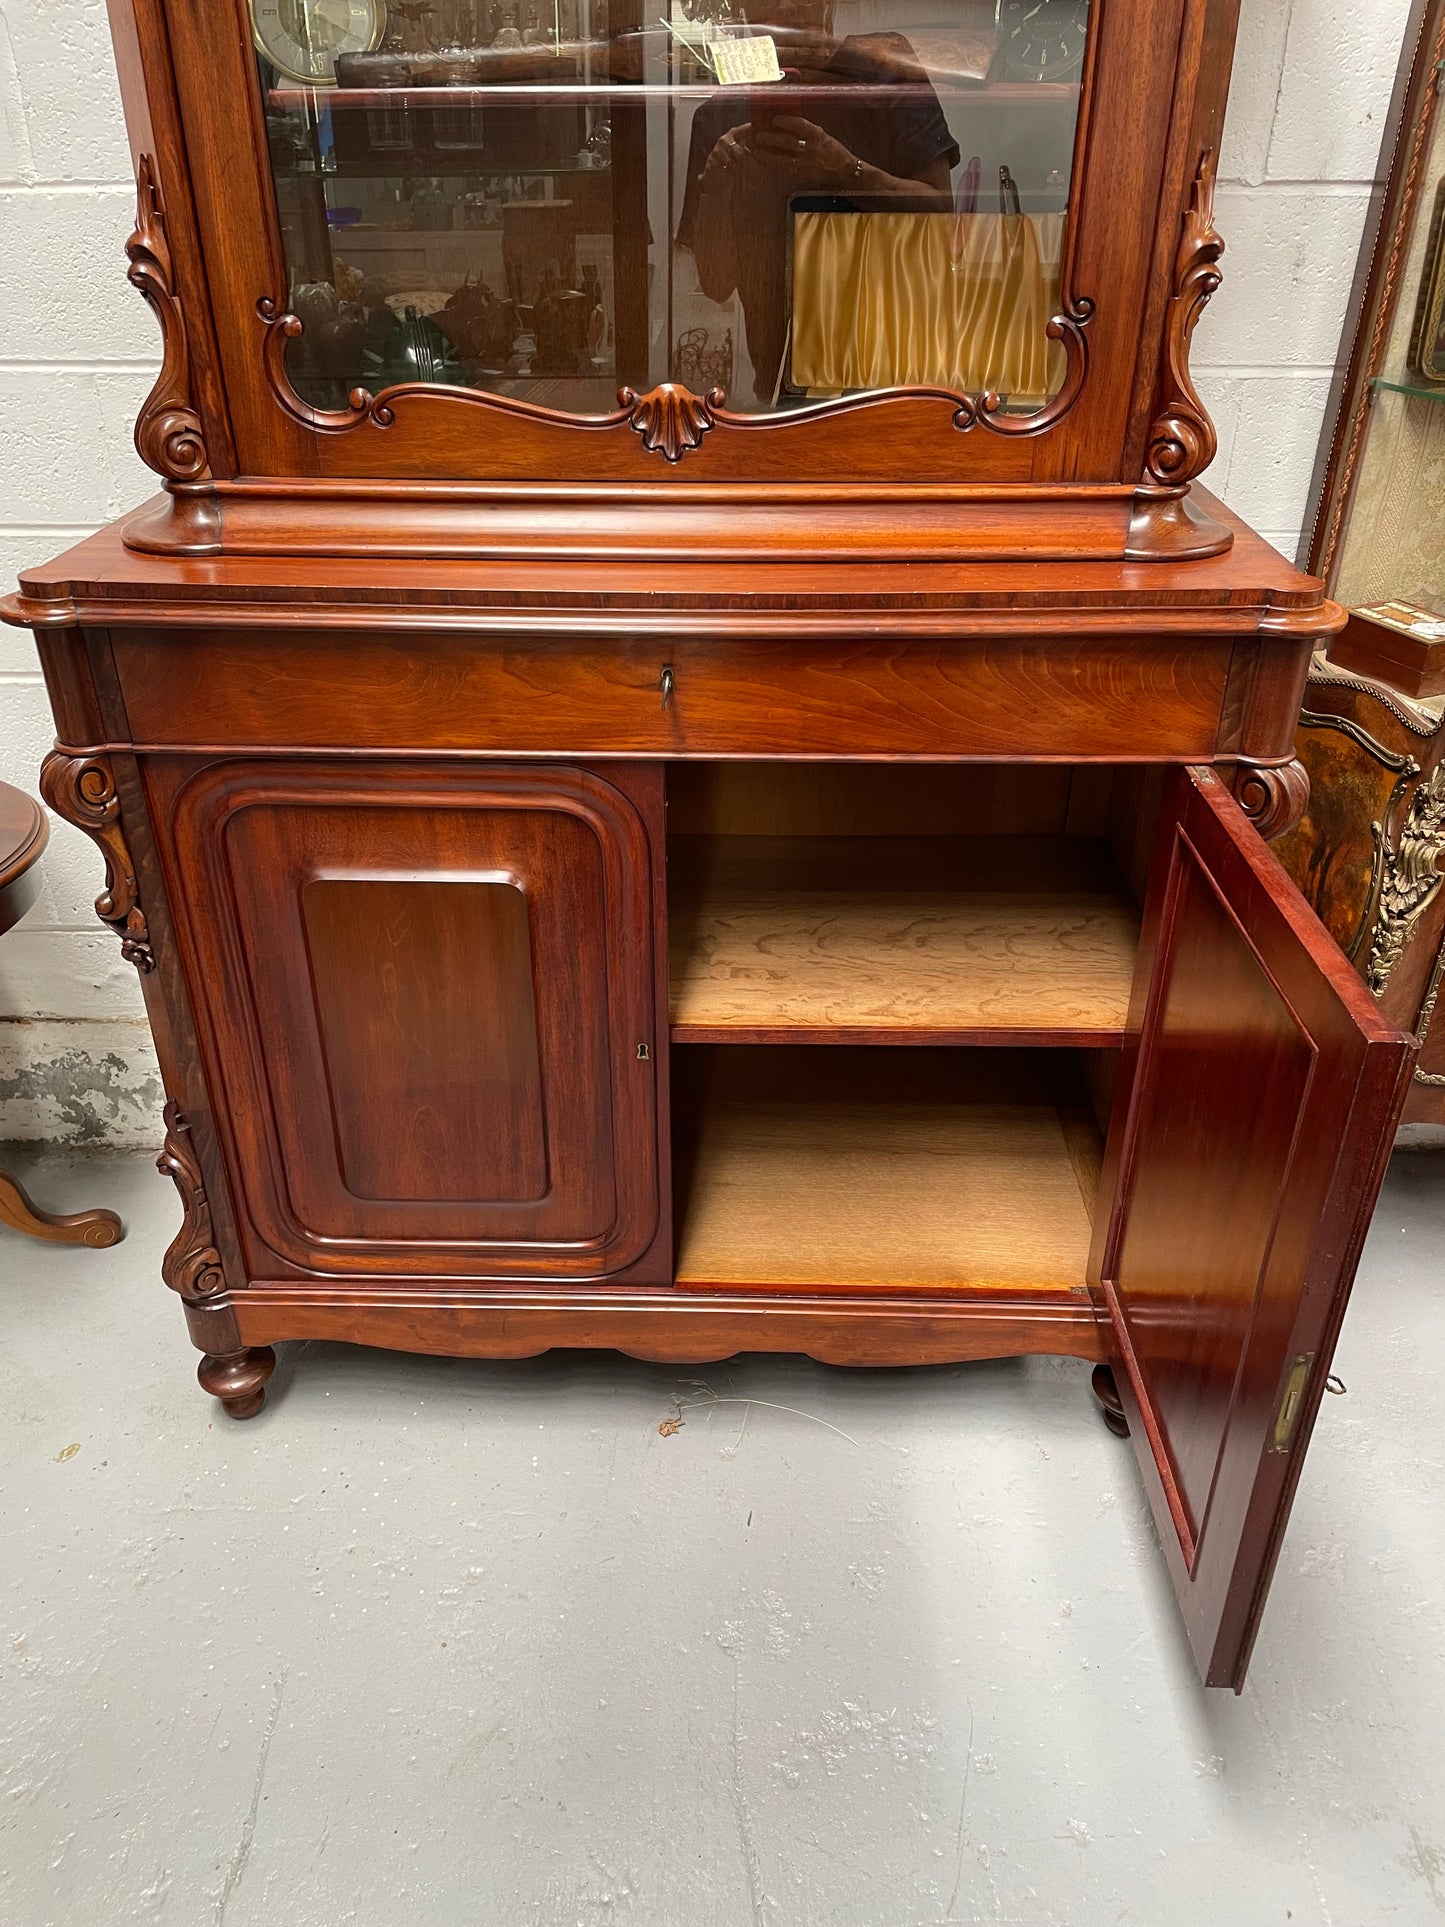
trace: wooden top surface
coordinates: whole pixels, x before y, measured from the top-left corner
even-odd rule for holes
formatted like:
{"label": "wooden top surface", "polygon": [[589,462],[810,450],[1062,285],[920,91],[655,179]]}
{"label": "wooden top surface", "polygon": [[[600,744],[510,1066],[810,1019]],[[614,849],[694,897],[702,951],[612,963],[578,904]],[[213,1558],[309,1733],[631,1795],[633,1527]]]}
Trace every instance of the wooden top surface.
{"label": "wooden top surface", "polygon": [[42,806],[24,792],[0,781],[0,887],[5,886],[30,868],[43,852],[48,836],[48,822]]}
{"label": "wooden top surface", "polygon": [[843,614],[853,628],[881,626],[894,611],[944,627],[965,612],[1096,611],[1232,611],[1234,628],[1265,610],[1287,625],[1291,611],[1314,629],[1328,610],[1322,584],[1297,570],[1235,516],[1201,492],[1202,504],[1235,529],[1235,546],[1223,556],[1192,562],[1014,560],[957,564],[580,561],[470,561],[262,556],[174,559],[126,550],[116,523],[21,577],[22,594],[0,604],[4,619],[30,626],[62,626],[84,620],[98,604],[112,622],[129,603],[137,624],[277,620],[290,613],[331,627],[351,621],[466,621],[469,613],[531,624],[539,615],[612,611],[630,623],[687,612],[733,611],[740,620],[786,617],[786,628]]}
{"label": "wooden top surface", "polygon": [[33,897],[33,884],[28,875],[44,850],[48,837],[48,819],[40,804],[23,792],[7,784],[0,783],[0,932],[7,930],[26,912]]}

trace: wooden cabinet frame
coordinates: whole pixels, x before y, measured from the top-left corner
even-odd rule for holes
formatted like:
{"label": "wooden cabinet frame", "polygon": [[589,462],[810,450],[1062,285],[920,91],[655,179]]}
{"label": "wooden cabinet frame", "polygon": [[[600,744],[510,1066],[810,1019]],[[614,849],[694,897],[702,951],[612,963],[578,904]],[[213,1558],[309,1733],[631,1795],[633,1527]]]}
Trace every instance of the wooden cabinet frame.
{"label": "wooden cabinet frame", "polygon": [[[1238,0],[1093,0],[1060,317],[1071,370],[1054,406],[1006,421],[989,398],[907,388],[751,419],[670,383],[589,418],[442,387],[398,387],[329,413],[301,405],[286,375],[280,244],[242,0],[111,0],[139,192],[130,276],[160,317],[166,355],[136,432],[164,495],[23,580],[0,614],[35,631],[59,737],[42,778],[48,802],[95,840],[107,870],[96,910],[140,972],[168,1098],[162,1168],[179,1186],[183,1220],[160,1268],[183,1301],[203,1385],[238,1419],[260,1411],[277,1341],[318,1337],[463,1356],[524,1357],[563,1344],[690,1362],[761,1348],[868,1366],[1051,1352],[1090,1361],[1112,1426],[1131,1432],[1202,1677],[1239,1688],[1412,1059],[1265,845],[1299,819],[1309,787],[1292,740],[1311,655],[1342,621],[1324,595],[1196,484],[1215,439],[1188,372],[1189,338],[1220,277],[1212,192]],[[736,925],[780,973],[847,924],[830,979],[843,1005],[808,1025],[788,1006],[670,1028],[668,795],[720,771],[757,836],[779,773],[816,794],[787,835],[901,837],[906,861],[843,847],[777,864]],[[1011,862],[969,840],[1040,826],[1056,898],[1031,902],[1034,984],[1067,986],[1078,929],[1102,930],[1110,991],[1075,1023],[984,992],[1011,960]],[[939,933],[947,968],[980,972],[979,995],[851,1005],[853,983]],[[970,1182],[993,1227],[974,1250],[955,1203]],[[781,875],[797,883],[775,958],[768,948]],[[724,1201],[697,1249],[699,1184]],[[804,1190],[837,1154],[857,1182]],[[917,1205],[909,1222],[888,1191],[897,1172]]]}
{"label": "wooden cabinet frame", "polygon": [[[642,396],[626,390],[610,415],[575,416],[486,393],[409,384],[322,412],[301,401],[285,374],[285,346],[302,325],[284,310],[285,277],[245,0],[111,0],[140,199],[131,270],[161,319],[167,362],[137,434],[143,456],[166,480],[167,498],[128,524],[129,544],[160,553],[465,555],[618,552],[726,557],[951,558],[1022,555],[1167,559],[1220,553],[1231,533],[1189,496],[1189,483],[1213,458],[1214,433],[1187,370],[1192,329],[1220,278],[1212,192],[1238,0],[1095,0],[1076,137],[1073,194],[1055,335],[1069,369],[1062,392],[1036,416],[1005,416],[990,398],[908,387],[756,417],[668,382]],[[1169,84],[1141,89],[1140,74],[1167,76]]]}

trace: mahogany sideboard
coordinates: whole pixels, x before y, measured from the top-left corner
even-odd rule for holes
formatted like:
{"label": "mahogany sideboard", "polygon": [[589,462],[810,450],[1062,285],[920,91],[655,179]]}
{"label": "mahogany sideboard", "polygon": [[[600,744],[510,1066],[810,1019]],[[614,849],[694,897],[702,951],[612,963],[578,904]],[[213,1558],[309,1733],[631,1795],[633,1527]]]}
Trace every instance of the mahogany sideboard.
{"label": "mahogany sideboard", "polygon": [[[963,4],[946,46],[899,2],[896,33],[839,38],[788,0],[772,25],[791,116],[697,74],[619,7],[605,35],[550,45],[547,84],[511,43],[429,52],[408,35],[286,50],[244,0],[113,0],[112,15],[140,190],[130,272],[161,318],[166,360],[136,435],[165,489],[138,513],[25,576],[2,612],[35,632],[58,727],[43,794],[105,854],[100,913],[140,971],[168,1095],[163,1158],[184,1210],[161,1272],[182,1299],[203,1385],[238,1419],[260,1410],[277,1342],[310,1337],[490,1358],[590,1345],[663,1361],[793,1349],[842,1365],[902,1365],[1043,1351],[1089,1360],[1110,1422],[1131,1435],[1202,1676],[1240,1687],[1413,1058],[1267,847],[1306,801],[1292,736],[1309,663],[1340,612],[1196,483],[1215,442],[1187,369],[1193,323],[1220,280],[1211,190],[1235,23],[1232,0],[1053,0],[1029,13]],[[609,206],[517,191],[490,240],[487,142],[532,173],[605,175]],[[849,274],[878,299],[875,340],[828,293]],[[731,355],[733,398],[681,374]]]}

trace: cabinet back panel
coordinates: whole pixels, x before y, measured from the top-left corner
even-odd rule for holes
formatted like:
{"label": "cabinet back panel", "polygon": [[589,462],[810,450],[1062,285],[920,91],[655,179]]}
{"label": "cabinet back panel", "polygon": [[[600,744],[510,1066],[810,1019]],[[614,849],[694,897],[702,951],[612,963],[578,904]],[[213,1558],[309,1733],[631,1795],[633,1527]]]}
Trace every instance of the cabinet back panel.
{"label": "cabinet back panel", "polygon": [[302,909],[343,1177],[351,1194],[371,1199],[537,1200],[547,1192],[548,1176],[527,896],[513,878],[434,881],[318,878],[303,886]]}
{"label": "cabinet back panel", "polygon": [[1074,772],[1069,766],[808,764],[744,763],[675,763],[667,772],[668,826],[671,835],[756,836],[960,836],[1014,833],[1045,835],[1064,833]]}

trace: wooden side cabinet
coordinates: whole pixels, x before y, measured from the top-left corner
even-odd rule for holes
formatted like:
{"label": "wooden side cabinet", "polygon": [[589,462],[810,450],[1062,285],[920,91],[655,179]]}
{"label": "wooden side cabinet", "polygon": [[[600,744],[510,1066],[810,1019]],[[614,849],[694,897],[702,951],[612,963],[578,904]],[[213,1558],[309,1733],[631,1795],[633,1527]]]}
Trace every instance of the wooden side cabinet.
{"label": "wooden side cabinet", "polygon": [[1321,436],[1307,562],[1348,611],[1348,619],[1311,670],[1299,718],[1297,751],[1312,780],[1308,812],[1280,849],[1282,859],[1392,1020],[1415,1035],[1421,1052],[1404,1113],[1406,1124],[1445,1125],[1445,1028],[1437,1014],[1445,954],[1445,771],[1441,760],[1445,742],[1445,577],[1441,576],[1439,449],[1445,402],[1445,149],[1440,138],[1440,81],[1445,69],[1445,0],[1418,0],[1410,15],[1382,154],[1389,160],[1385,186],[1363,236],[1345,342],[1346,372]]}
{"label": "wooden side cabinet", "polygon": [[1445,879],[1439,867],[1445,852],[1445,735],[1440,700],[1417,701],[1384,683],[1321,660],[1312,669],[1299,722],[1298,753],[1311,778],[1309,807],[1301,821],[1278,846],[1281,860],[1393,1022],[1414,1034],[1420,1052],[1401,1122],[1445,1124],[1445,1031],[1436,1020],[1445,956]]}

